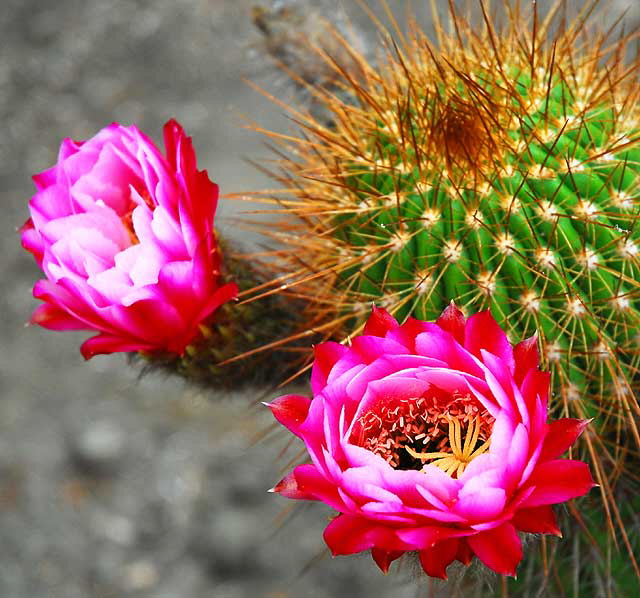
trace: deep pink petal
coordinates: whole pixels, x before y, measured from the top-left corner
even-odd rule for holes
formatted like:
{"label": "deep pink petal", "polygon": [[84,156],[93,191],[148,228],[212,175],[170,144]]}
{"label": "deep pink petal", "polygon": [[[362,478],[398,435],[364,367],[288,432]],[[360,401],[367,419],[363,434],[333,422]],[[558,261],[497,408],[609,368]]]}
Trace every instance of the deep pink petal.
{"label": "deep pink petal", "polygon": [[414,354],[416,353],[416,348],[415,341],[417,336],[428,329],[429,323],[409,317],[400,327],[388,331],[385,337],[393,340],[406,347],[407,353]]}
{"label": "deep pink petal", "polygon": [[538,341],[537,334],[515,345],[513,352],[515,363],[514,377],[516,384],[520,385],[529,370],[538,369],[540,362],[538,350]]}
{"label": "deep pink petal", "polygon": [[571,447],[590,422],[590,420],[581,420],[569,418],[562,418],[564,419],[554,420],[548,424],[547,432],[539,459],[539,461],[547,461],[558,457]]}
{"label": "deep pink petal", "polygon": [[200,311],[196,314],[194,324],[197,324],[203,321],[207,318],[217,309],[223,304],[237,297],[238,293],[238,285],[234,282],[230,282],[218,287],[208,298],[205,304],[201,307]]}
{"label": "deep pink petal", "polygon": [[351,554],[368,550],[376,546],[389,551],[396,550],[404,550],[404,544],[398,538],[394,530],[364,518],[342,514],[334,518],[324,531],[324,539],[333,556]]}
{"label": "deep pink petal", "polygon": [[371,548],[371,554],[373,559],[384,574],[388,573],[391,563],[402,556],[406,552],[402,551],[390,551],[376,547]]}
{"label": "deep pink petal", "polygon": [[88,328],[87,323],[79,320],[65,311],[54,305],[48,304],[44,304],[36,308],[31,316],[30,323],[39,325],[45,328],[53,330],[79,330]]}
{"label": "deep pink petal", "polygon": [[310,464],[305,464],[298,466],[277,484],[271,491],[278,493],[288,498],[303,500],[321,500],[337,509],[344,509],[345,505],[336,489],[335,484],[330,483],[314,465]]}
{"label": "deep pink petal", "polygon": [[374,305],[372,308],[372,312],[367,321],[364,328],[363,334],[372,336],[383,337],[391,330],[398,328],[399,324],[384,308],[379,308]]}
{"label": "deep pink petal", "polygon": [[551,534],[556,535],[561,537],[562,535],[558,527],[556,517],[551,506],[540,506],[531,508],[519,509],[512,518],[512,523],[519,531],[531,533]]}
{"label": "deep pink petal", "polygon": [[464,347],[477,357],[481,357],[480,349],[484,349],[495,355],[504,361],[506,367],[513,372],[514,368],[514,360],[512,347],[505,333],[496,322],[490,311],[484,311],[473,315],[467,319],[465,327],[465,336]]}
{"label": "deep pink petal", "polygon": [[275,418],[292,432],[297,435],[300,427],[307,417],[311,403],[309,398],[298,395],[284,395],[276,399],[267,405],[271,410]]}
{"label": "deep pink petal", "polygon": [[460,540],[456,538],[439,541],[431,547],[426,548],[419,551],[419,557],[421,565],[427,575],[445,580],[447,579],[446,570],[449,565],[455,560],[458,551]]}
{"label": "deep pink petal", "polygon": [[514,526],[509,523],[504,523],[500,526],[467,538],[468,545],[482,562],[497,573],[512,576],[516,576],[516,569],[522,558],[522,548],[520,539]]}
{"label": "deep pink petal", "polygon": [[141,351],[146,351],[153,350],[155,346],[141,340],[137,340],[124,337],[120,337],[102,333],[87,340],[82,344],[80,350],[83,357],[87,360],[99,354],[108,354],[116,352]]}
{"label": "deep pink petal", "polygon": [[314,360],[311,377],[312,390],[315,395],[322,391],[327,381],[329,374],[336,363],[348,350],[347,346],[331,341],[327,341],[315,346],[314,349]]}
{"label": "deep pink petal", "polygon": [[300,499],[313,500],[315,496],[300,489],[294,471],[293,471],[288,474],[270,490],[291,499]]}
{"label": "deep pink petal", "polygon": [[460,311],[452,300],[451,302],[438,318],[435,323],[441,328],[450,334],[460,345],[464,344],[465,332],[465,317],[461,310]]}
{"label": "deep pink petal", "polygon": [[469,546],[466,539],[461,539],[460,543],[459,541],[458,551],[455,558],[465,566],[470,564],[474,556],[473,552]]}
{"label": "deep pink petal", "polygon": [[585,494],[596,485],[593,480],[587,464],[583,462],[574,460],[554,460],[541,463],[537,466],[526,484],[535,488],[527,500],[523,502],[522,507],[533,507],[543,505],[556,504]]}

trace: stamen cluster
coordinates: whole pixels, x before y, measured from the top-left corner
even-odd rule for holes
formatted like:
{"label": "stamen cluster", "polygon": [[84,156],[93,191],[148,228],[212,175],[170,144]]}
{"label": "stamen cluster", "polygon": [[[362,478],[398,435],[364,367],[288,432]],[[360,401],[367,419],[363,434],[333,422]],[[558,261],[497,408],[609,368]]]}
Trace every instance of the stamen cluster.
{"label": "stamen cluster", "polygon": [[398,400],[392,403],[386,403],[373,410],[367,411],[358,418],[352,437],[354,442],[380,456],[395,469],[422,469],[426,461],[435,465],[456,478],[461,474],[472,459],[488,449],[491,430],[494,419],[471,395],[453,397],[447,403],[434,396]]}

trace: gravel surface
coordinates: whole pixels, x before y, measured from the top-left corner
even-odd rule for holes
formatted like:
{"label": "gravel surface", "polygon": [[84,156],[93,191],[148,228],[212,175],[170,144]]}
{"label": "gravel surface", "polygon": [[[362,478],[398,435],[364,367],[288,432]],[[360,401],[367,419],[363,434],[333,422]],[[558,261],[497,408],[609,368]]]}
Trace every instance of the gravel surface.
{"label": "gravel surface", "polygon": [[[279,479],[285,461],[277,461],[283,437],[261,438],[271,419],[255,402],[263,398],[259,388],[240,394],[206,395],[156,373],[140,378],[123,356],[98,356],[86,364],[77,350],[86,333],[54,333],[24,325],[36,304],[30,290],[39,273],[31,257],[20,248],[16,229],[27,219],[27,202],[33,191],[29,176],[53,164],[62,137],[86,138],[111,121],[134,122],[158,140],[163,122],[175,116],[193,137],[200,163],[227,193],[272,185],[243,159],[267,155],[259,135],[241,127],[250,118],[268,127],[284,129],[288,125],[279,110],[242,82],[245,76],[281,95],[287,93],[262,55],[260,39],[250,24],[251,0],[4,0],[0,9],[0,190],[3,208],[1,225],[0,360],[0,598],[164,598],[411,597],[429,594],[428,586],[418,588],[408,567],[397,575],[381,576],[368,556],[330,560],[320,538],[330,512],[317,503],[283,512],[288,502],[265,491]],[[222,204],[221,232],[232,233],[236,204]],[[309,2],[325,13],[331,1]]]}

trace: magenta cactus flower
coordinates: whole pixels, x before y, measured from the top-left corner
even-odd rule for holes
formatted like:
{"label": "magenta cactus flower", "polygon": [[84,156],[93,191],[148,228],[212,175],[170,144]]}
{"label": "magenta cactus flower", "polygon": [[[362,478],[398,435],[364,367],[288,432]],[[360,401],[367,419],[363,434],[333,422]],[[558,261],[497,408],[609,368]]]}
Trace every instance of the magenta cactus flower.
{"label": "magenta cactus flower", "polygon": [[446,578],[446,567],[456,559],[467,565],[474,556],[499,574],[514,575],[523,555],[519,532],[561,535],[551,505],[586,494],[594,485],[588,466],[581,461],[559,458],[574,442],[589,422],[573,419],[561,419],[547,423],[548,373],[540,372],[536,338],[530,338],[513,347],[488,310],[466,318],[452,303],[434,323],[409,318],[402,326],[383,309],[374,308],[362,335],[352,339],[349,347],[329,341],[316,346],[311,380],[314,400],[298,395],[281,396],[269,405],[276,419],[305,442],[311,463],[299,465],[273,489],[288,498],[323,501],[339,512],[326,529],[323,537],[334,556],[368,551],[385,573],[393,561],[410,550],[418,553],[423,570],[430,576]]}
{"label": "magenta cactus flower", "polygon": [[214,220],[219,188],[209,180],[206,171],[198,171],[191,140],[174,119],[164,126],[165,156],[137,127],[112,124],[87,141],[63,140],[56,166],[33,177],[38,191],[29,204],[31,217],[21,230],[23,246],[33,254],[46,277],[34,284],[34,296],[45,302],[33,312],[32,322],[51,329],[88,329],[99,333],[82,344],[81,351],[86,359],[100,353],[135,350],[181,354],[199,333],[199,326],[222,304],[237,295],[235,283],[222,284],[220,273],[221,257],[214,231]]}

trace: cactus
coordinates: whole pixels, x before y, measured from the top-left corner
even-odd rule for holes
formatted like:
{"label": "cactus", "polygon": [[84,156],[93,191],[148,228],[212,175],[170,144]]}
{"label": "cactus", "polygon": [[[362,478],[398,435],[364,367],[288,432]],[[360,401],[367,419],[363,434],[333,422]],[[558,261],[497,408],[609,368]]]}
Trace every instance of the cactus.
{"label": "cactus", "polygon": [[316,87],[310,90],[332,116],[325,123],[300,108],[290,109],[302,126],[299,134],[271,136],[281,145],[279,171],[273,175],[289,192],[276,198],[286,218],[280,227],[265,232],[285,245],[273,270],[278,282],[306,299],[304,326],[340,340],[361,328],[372,301],[399,317],[435,318],[451,299],[471,312],[488,308],[514,341],[538,333],[544,362],[552,373],[551,409],[559,416],[594,418],[592,429],[583,442],[601,486],[611,533],[615,524],[629,547],[619,510],[612,497],[616,479],[631,471],[639,448],[640,320],[640,58],[626,61],[631,36],[613,36],[590,29],[593,2],[568,26],[558,17],[565,4],[558,1],[544,19],[533,9],[528,27],[518,6],[505,3],[506,24],[493,26],[485,3],[479,3],[484,26],[477,29],[453,9],[448,29],[435,17],[437,44],[432,44],[413,22],[405,36],[393,22],[395,41],[387,34],[379,62],[371,64],[342,42],[358,71],[326,58],[340,79],[337,92]]}

